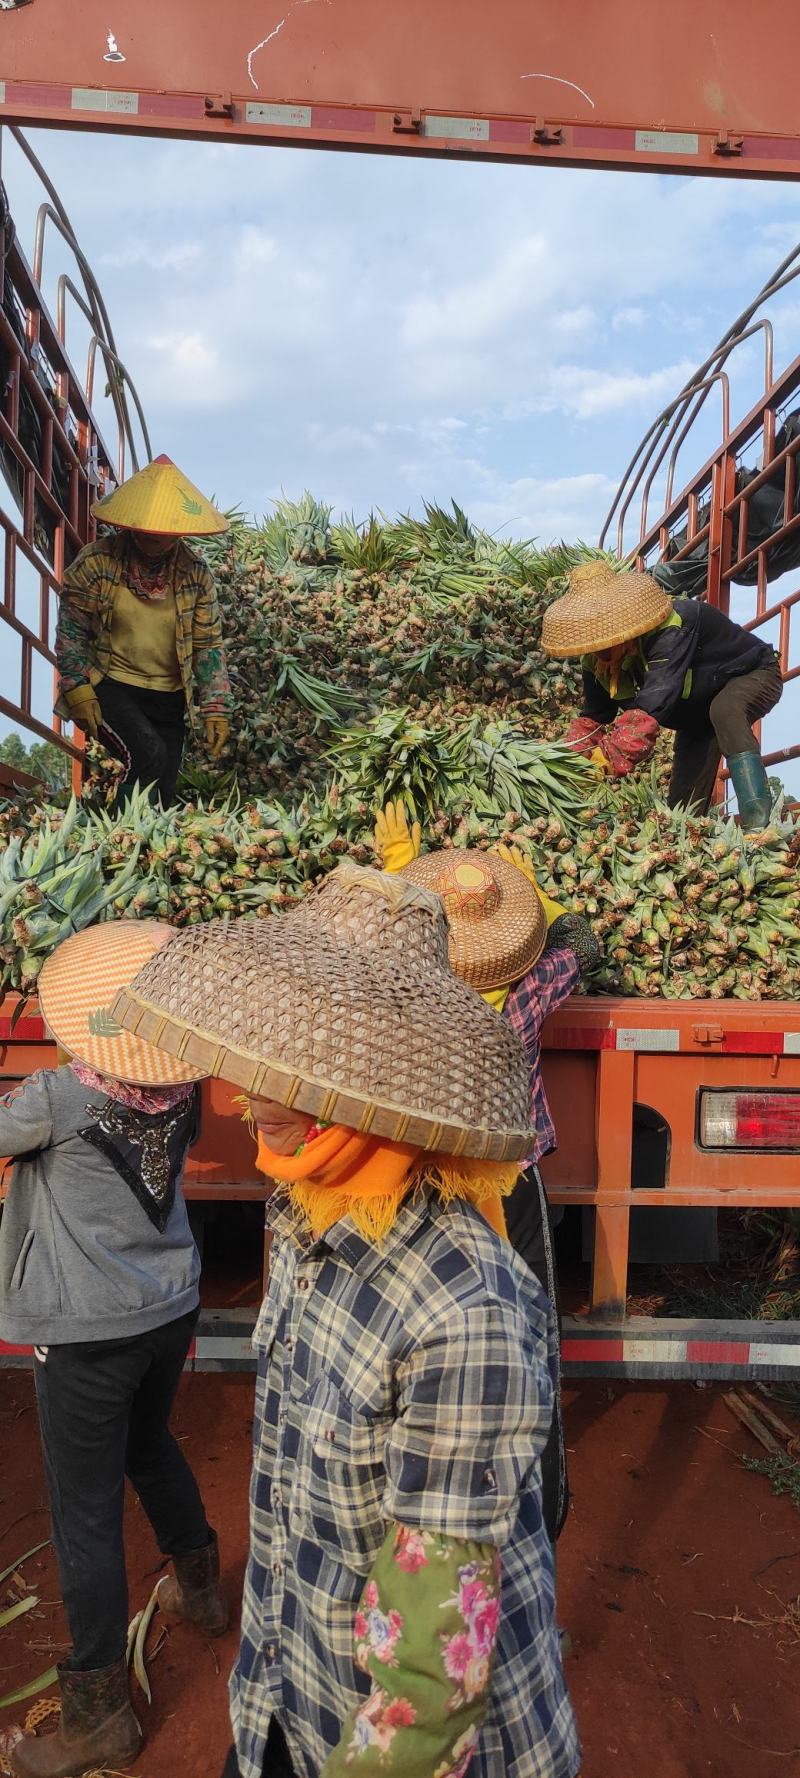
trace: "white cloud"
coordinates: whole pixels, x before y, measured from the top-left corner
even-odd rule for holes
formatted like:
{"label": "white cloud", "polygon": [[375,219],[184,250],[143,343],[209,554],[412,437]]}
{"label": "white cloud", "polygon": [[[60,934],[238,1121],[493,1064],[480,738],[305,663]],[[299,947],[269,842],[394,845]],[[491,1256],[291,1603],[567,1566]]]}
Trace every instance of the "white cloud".
{"label": "white cloud", "polygon": [[162,397],[180,406],[195,409],[212,408],[229,403],[236,392],[216,342],[200,330],[187,333],[178,329],[147,335],[144,342],[149,359],[146,383],[157,383]]}
{"label": "white cloud", "polygon": [[377,447],[376,439],[370,432],[363,428],[344,425],[332,427],[324,422],[313,421],[307,423],[305,430],[307,440],[312,450],[320,456],[337,457],[345,453],[361,454],[365,452],[374,453]]}
{"label": "white cloud", "polygon": [[607,371],[571,364],[562,365],[552,373],[549,386],[538,404],[541,410],[557,409],[582,419],[595,418],[619,411],[638,412],[644,409],[656,411],[681,389],[695,367],[690,361],[685,361],[644,373],[629,370]]}
{"label": "white cloud", "polygon": [[476,345],[501,333],[505,325],[526,309],[538,306],[537,291],[533,281],[540,278],[546,256],[546,243],[541,235],[531,235],[517,242],[489,270],[454,282],[440,293],[427,292],[412,298],[408,304],[400,326],[400,342],[413,349],[427,349],[438,344],[450,346]]}
{"label": "white cloud", "polygon": [[596,328],[597,316],[591,305],[584,304],[572,309],[568,308],[556,313],[553,319],[554,330],[560,336],[574,340],[592,334]]}
{"label": "white cloud", "polygon": [[627,305],[617,310],[612,316],[611,325],[615,332],[632,331],[638,331],[645,326],[647,319],[647,312],[641,305]]}
{"label": "white cloud", "polygon": [[594,539],[618,485],[614,479],[600,472],[548,478],[523,477],[505,482],[498,480],[489,493],[477,498],[471,509],[476,520],[491,533],[533,537],[544,543],[566,538]]}
{"label": "white cloud", "polygon": [[101,267],[117,271],[138,267],[143,267],[158,271],[184,271],[187,267],[194,266],[203,258],[204,251],[200,242],[190,240],[163,245],[147,244],[140,242],[126,242],[118,248],[108,248],[101,254],[98,263]]}
{"label": "white cloud", "polygon": [[[97,179],[98,138],[73,132],[57,140],[59,188],[90,260],[98,268],[121,354],[142,393],[156,450],[165,448],[223,501],[262,511],[271,495],[313,484],[321,495],[358,511],[453,496],[522,530],[593,533],[607,490],[602,472],[628,460],[636,434],[685,380],[684,349],[700,360],[745,301],[756,275],[741,242],[778,243],[796,220],[797,199],[790,187],[467,163],[107,137],[102,144],[103,179]],[[3,167],[23,245],[29,248],[38,195],[12,141]],[[72,268],[64,245],[48,230],[45,284],[52,305],[59,271]],[[76,365],[86,360],[84,324],[70,312],[70,351]],[[54,136],[33,139],[46,165],[54,166]],[[114,191],[114,224],[109,223],[107,191]]]}
{"label": "white cloud", "polygon": [[241,231],[237,245],[236,254],[239,270],[248,270],[274,262],[279,252],[278,245],[274,237],[258,226],[246,225]]}

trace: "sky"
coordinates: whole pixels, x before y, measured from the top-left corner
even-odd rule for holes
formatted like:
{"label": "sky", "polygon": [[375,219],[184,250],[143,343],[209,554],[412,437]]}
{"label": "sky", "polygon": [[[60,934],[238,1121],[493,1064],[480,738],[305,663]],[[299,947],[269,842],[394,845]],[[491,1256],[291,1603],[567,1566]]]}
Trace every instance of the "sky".
{"label": "sky", "polygon": [[[455,497],[476,522],[503,535],[596,540],[622,472],[642,433],[800,235],[800,188],[793,184],[524,167],[39,131],[28,137],[54,179],[105,296],[120,352],[144,403],[154,454],[165,451],[220,504],[260,515],[282,491],[296,497],[305,488],[362,520],[373,507],[392,513]],[[40,190],[12,140],[3,149],[3,174],[23,249],[30,254]],[[775,316],[777,366],[795,355],[800,324],[800,282],[784,296]],[[743,412],[756,396],[763,362],[758,345],[743,348],[731,395],[734,412]],[[70,256],[53,230],[47,234],[43,283],[49,302]],[[720,421],[714,396],[705,430],[680,459],[676,486],[698,465]],[[70,311],[67,342],[76,367],[86,362],[86,328],[77,311]],[[638,509],[624,541],[638,533]],[[111,419],[106,442],[117,449]]]}

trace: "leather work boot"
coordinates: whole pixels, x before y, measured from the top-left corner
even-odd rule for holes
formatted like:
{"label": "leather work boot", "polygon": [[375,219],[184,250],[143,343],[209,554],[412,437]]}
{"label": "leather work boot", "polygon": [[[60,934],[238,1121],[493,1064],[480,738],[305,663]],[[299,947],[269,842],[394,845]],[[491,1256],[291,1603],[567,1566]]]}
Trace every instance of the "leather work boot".
{"label": "leather work boot", "polygon": [[127,1664],[123,1658],[110,1667],[92,1671],[78,1671],[61,1667],[58,1674],[61,1697],[61,1717],[59,1727],[54,1734],[39,1737],[27,1736],[17,1743],[11,1754],[11,1768],[17,1778],[80,1778],[87,1772],[107,1767],[118,1769],[125,1766],[138,1755],[142,1739],[142,1731],[130,1703]]}
{"label": "leather work boot", "polygon": [[158,1602],[160,1611],[194,1625],[211,1637],[221,1636],[227,1629],[229,1618],[228,1602],[220,1580],[219,1549],[217,1535],[213,1532],[210,1543],[197,1550],[172,1556],[174,1575],[165,1577],[158,1586]]}

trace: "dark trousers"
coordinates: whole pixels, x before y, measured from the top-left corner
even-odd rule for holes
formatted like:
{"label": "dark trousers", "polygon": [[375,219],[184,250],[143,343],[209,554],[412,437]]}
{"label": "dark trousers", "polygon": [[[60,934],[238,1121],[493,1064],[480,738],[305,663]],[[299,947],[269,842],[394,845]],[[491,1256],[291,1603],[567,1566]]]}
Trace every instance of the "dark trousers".
{"label": "dark trousers", "polygon": [[212,1536],[195,1477],[169,1428],[169,1417],[198,1316],[196,1311],[157,1329],[125,1340],[49,1346],[34,1365],[38,1410],[61,1588],[73,1642],[72,1669],[91,1670],[110,1666],[125,1654],[129,1614],[123,1535],[124,1483],[127,1476],[139,1497],[163,1555],[182,1554],[205,1546]]}
{"label": "dark trousers", "polygon": [[760,751],[751,725],[767,715],[779,702],[784,687],[778,656],[773,661],[751,673],[730,679],[711,702],[706,723],[676,733],[673,767],[668,796],[670,806],[694,804],[702,814],[710,808],[721,757],[730,758],[742,753]]}
{"label": "dark trousers", "polygon": [[[556,1311],[560,1335],[561,1323],[558,1282],[553,1243],[553,1218],[539,1170],[533,1165],[522,1175],[505,1205],[507,1233],[515,1250],[531,1269]],[[569,1502],[569,1492],[559,1369],[552,1425],[542,1459],[543,1517],[551,1542],[555,1544],[566,1519]]]}
{"label": "dark trousers", "polygon": [[137,784],[142,788],[152,786],[151,800],[161,802],[165,808],[174,803],[185,738],[185,698],[183,692],[159,692],[105,678],[94,688],[104,717],[100,737],[113,755],[123,761],[125,777],[117,792],[116,808],[123,808]]}
{"label": "dark trousers", "polygon": [[[270,1723],[264,1761],[262,1769],[262,1778],[294,1778],[294,1771],[283,1732],[273,1716]],[[230,1747],[221,1778],[240,1778],[240,1768],[237,1760],[235,1747]]]}

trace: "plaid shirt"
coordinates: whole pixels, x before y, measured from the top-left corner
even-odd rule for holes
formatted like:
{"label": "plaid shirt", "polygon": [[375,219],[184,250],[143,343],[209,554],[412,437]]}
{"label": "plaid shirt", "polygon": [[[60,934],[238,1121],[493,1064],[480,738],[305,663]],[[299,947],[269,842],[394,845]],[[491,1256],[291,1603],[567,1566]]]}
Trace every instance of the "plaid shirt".
{"label": "plaid shirt", "polygon": [[537,1162],[556,1147],[556,1134],[543,1083],[541,1065],[541,1031],[546,1018],[567,1000],[580,980],[580,968],[574,953],[565,947],[544,954],[537,965],[514,986],[506,1003],[505,1015],[524,1044],[530,1067],[531,1079],[531,1123],[536,1132],[536,1142],[528,1162]]}
{"label": "plaid shirt", "polygon": [[[117,589],[124,581],[127,540],[125,535],[106,537],[85,547],[66,570],[61,591],[56,641],[56,655],[60,684],[56,712],[67,719],[71,715],[63,694],[85,683],[97,683],[107,672],[112,657],[111,626]],[[174,573],[177,656],[190,720],[195,721],[198,710],[202,718],[226,709],[231,697],[224,656],[220,615],[213,578],[207,566],[184,543],[180,543]]]}
{"label": "plaid shirt", "polygon": [[554,1608],[554,1557],[542,1522],[540,1460],[550,1424],[558,1348],[552,1313],[532,1274],[469,1204],[443,1205],[425,1191],[406,1204],[382,1247],[365,1242],[344,1218],[316,1242],[303,1235],[278,1190],[267,1210],[274,1233],[269,1285],[254,1338],[258,1359],[251,1501],[251,1550],[244,1591],[241,1650],[231,1681],[232,1716],[242,1778],[260,1778],[269,1722],[275,1712],[286,1735],[297,1778],[318,1778],[351,1709],[369,1693],[370,1679],[354,1665],[352,1619],[390,1522],[503,1547],[502,1614],[489,1708],[469,1778],[573,1778],[579,1767],[577,1735],[560,1663]]}

